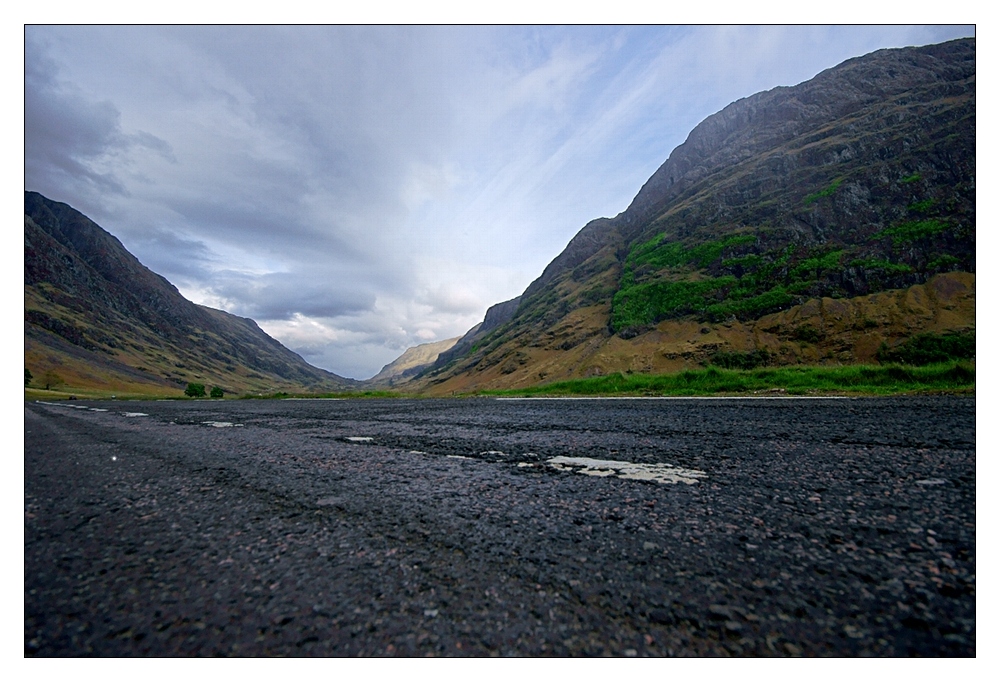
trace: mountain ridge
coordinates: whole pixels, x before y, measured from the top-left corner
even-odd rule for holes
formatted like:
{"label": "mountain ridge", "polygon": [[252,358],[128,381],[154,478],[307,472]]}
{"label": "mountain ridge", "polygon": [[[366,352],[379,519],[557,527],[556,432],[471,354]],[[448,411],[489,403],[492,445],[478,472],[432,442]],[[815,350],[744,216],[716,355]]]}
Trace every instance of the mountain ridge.
{"label": "mountain ridge", "polygon": [[420,373],[433,364],[441,354],[451,349],[462,337],[454,337],[450,339],[422,344],[409,348],[396,359],[386,365],[374,376],[362,382],[366,387],[391,387]]}
{"label": "mountain ridge", "polygon": [[[491,333],[478,333],[476,347],[451,356],[418,379],[420,389],[432,392],[508,387],[579,376],[596,369],[583,362],[555,367],[546,357],[551,354],[600,356],[602,348],[621,345],[655,346],[651,338],[688,319],[710,332],[725,324],[750,324],[761,317],[799,308],[813,301],[854,299],[886,291],[922,291],[933,278],[955,279],[950,273],[969,273],[960,286],[970,293],[972,304],[952,326],[974,329],[975,215],[975,38],[922,47],[882,50],[849,60],[795,86],[783,86],[739,99],[701,122],[653,174],[623,213],[587,223],[526,289],[514,314]],[[919,317],[881,327],[881,342],[894,345],[920,329]],[[645,371],[645,364],[624,358],[606,364],[599,371]],[[844,350],[822,348],[818,361],[844,361]],[[673,370],[711,361],[707,348]],[[865,350],[851,361],[872,359]]]}
{"label": "mountain ridge", "polygon": [[142,265],[116,238],[71,206],[48,199],[37,192],[25,191],[25,364],[37,377],[52,371],[69,385],[114,389],[125,386],[147,391],[183,389],[188,382],[212,383],[230,393],[290,390],[342,390],[358,383],[312,366],[261,330],[255,321],[187,301],[169,281]]}

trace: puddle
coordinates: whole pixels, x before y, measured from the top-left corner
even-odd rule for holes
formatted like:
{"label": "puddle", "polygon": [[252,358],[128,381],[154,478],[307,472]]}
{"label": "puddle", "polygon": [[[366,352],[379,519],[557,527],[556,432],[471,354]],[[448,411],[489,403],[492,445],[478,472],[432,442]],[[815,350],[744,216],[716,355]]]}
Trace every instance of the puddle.
{"label": "puddle", "polygon": [[623,479],[653,481],[672,484],[681,483],[690,485],[707,476],[706,472],[698,470],[681,468],[666,464],[645,464],[620,461],[567,457],[560,456],[546,460],[549,466],[561,471],[569,471],[586,475],[602,477],[614,476]]}
{"label": "puddle", "polygon": [[207,425],[218,428],[235,427],[242,427],[244,424],[235,424],[230,422],[216,421],[206,421],[201,424]]}
{"label": "puddle", "polygon": [[365,443],[374,441],[373,437],[357,436],[349,436],[344,439],[349,442],[360,443]]}

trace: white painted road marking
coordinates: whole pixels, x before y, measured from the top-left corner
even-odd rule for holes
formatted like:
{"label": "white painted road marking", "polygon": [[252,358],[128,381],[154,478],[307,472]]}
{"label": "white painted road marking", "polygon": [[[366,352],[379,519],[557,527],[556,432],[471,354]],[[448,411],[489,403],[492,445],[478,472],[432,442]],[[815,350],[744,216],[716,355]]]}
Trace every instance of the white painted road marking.
{"label": "white painted road marking", "polygon": [[705,471],[675,467],[669,464],[647,464],[608,460],[598,460],[589,458],[559,457],[548,459],[547,464],[556,469],[600,477],[615,476],[623,479],[656,481],[662,483],[684,483],[690,485],[707,476]]}

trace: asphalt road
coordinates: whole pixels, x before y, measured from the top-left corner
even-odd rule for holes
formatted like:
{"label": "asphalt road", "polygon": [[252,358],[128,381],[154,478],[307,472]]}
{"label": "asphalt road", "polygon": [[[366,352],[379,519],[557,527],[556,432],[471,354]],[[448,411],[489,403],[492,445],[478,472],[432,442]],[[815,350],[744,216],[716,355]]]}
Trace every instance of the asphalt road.
{"label": "asphalt road", "polygon": [[471,655],[975,656],[976,484],[974,397],[787,400],[584,400],[570,401],[430,400],[113,402],[25,403],[25,652],[26,656]]}

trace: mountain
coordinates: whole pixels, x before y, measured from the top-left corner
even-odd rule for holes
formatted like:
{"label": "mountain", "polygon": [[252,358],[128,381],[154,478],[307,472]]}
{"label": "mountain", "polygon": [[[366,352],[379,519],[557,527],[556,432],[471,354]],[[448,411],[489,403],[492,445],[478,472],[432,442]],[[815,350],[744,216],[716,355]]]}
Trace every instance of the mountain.
{"label": "mountain", "polygon": [[33,192],[25,192],[24,236],[25,240],[25,364],[39,383],[44,375],[54,372],[66,386],[142,392],[182,391],[189,381],[219,387],[229,393],[289,391],[330,391],[350,388],[358,383],[312,366],[262,331],[252,320],[189,302],[164,278],[144,267],[118,240],[78,211]]}
{"label": "mountain", "polygon": [[588,223],[519,298],[516,309],[491,331],[473,330],[477,342],[460,346],[417,379],[420,388],[432,393],[524,386],[555,380],[617,372],[666,372],[709,363],[721,353],[755,353],[775,364],[871,361],[883,343],[890,349],[918,333],[975,329],[975,39],[965,39],[926,47],[882,50],[840,64],[797,86],[777,88],[736,101],[699,124],[644,185],[624,213]]}
{"label": "mountain", "polygon": [[384,366],[380,372],[373,377],[363,382],[365,386],[376,387],[389,387],[402,382],[418,374],[432,365],[441,354],[451,349],[462,337],[455,337],[447,340],[423,344],[407,349],[399,358]]}
{"label": "mountain", "polygon": [[466,355],[484,338],[491,332],[502,325],[507,323],[513,317],[517,310],[520,302],[520,296],[491,306],[487,311],[483,321],[472,328],[464,335],[458,339],[451,349],[440,354],[431,369],[435,369],[445,366],[453,361]]}

